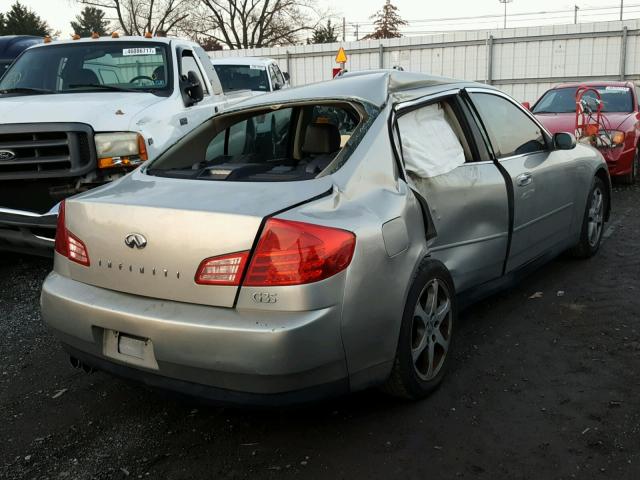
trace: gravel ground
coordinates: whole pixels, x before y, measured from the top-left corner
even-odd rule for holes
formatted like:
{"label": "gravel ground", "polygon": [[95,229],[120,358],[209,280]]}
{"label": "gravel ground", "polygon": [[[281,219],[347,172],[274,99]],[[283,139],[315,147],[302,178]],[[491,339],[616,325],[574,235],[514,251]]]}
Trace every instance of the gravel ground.
{"label": "gravel ground", "polygon": [[0,479],[45,478],[95,479],[142,478],[186,479],[217,478],[406,478],[569,479],[640,479],[640,268],[639,187],[615,189],[614,211],[601,252],[588,262],[559,258],[507,292],[484,301],[461,314],[452,367],[441,388],[429,398],[417,403],[400,402],[373,391],[293,410],[253,411],[215,408],[98,373],[88,375],[71,368],[63,351],[41,323],[38,301],[40,285],[51,265],[47,260],[24,257],[5,257],[0,267]]}

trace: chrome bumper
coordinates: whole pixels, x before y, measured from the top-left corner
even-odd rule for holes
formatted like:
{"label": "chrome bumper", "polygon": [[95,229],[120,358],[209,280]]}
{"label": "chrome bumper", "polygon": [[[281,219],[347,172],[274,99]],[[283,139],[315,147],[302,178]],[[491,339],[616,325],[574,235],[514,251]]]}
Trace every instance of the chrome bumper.
{"label": "chrome bumper", "polygon": [[0,208],[0,250],[12,251],[47,256],[52,256],[57,218],[57,206],[45,214],[40,214],[28,211]]}
{"label": "chrome bumper", "polygon": [[[341,318],[340,305],[312,311],[292,312],[220,308],[140,297],[87,285],[52,272],[44,282],[41,299],[43,319],[63,343],[69,352],[89,364],[113,366],[104,369],[120,375],[129,376],[153,385],[189,392],[188,385],[195,385],[197,392],[209,386],[215,392],[225,392],[226,398],[287,395],[319,388],[326,396],[325,386],[336,386],[348,390],[348,375],[340,330]],[[103,333],[115,331],[150,340],[158,369],[147,368],[106,356]]]}

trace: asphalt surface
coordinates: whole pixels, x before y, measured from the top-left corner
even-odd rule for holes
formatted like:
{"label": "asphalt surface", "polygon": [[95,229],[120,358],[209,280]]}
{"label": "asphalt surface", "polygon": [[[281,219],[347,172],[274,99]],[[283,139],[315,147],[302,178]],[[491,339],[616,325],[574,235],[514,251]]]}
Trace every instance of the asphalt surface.
{"label": "asphalt surface", "polygon": [[640,188],[616,188],[613,213],[600,254],[585,262],[560,257],[512,289],[482,302],[461,314],[451,371],[439,390],[423,402],[407,403],[370,391],[303,408],[263,411],[215,408],[98,373],[89,375],[74,369],[40,319],[38,299],[40,286],[51,265],[45,260],[11,255],[0,262],[0,479],[69,479],[152,478],[174,479],[277,478],[376,478],[597,479],[640,479],[640,254]]}

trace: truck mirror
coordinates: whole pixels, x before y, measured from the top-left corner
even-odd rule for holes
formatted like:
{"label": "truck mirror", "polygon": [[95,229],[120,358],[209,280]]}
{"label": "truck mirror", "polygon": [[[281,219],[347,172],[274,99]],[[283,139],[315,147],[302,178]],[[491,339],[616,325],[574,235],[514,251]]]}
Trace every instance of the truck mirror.
{"label": "truck mirror", "polygon": [[189,71],[186,76],[183,75],[180,82],[183,93],[183,97],[187,106],[193,105],[203,100],[204,96],[204,90],[198,75],[193,71]]}
{"label": "truck mirror", "polygon": [[285,81],[289,82],[290,80],[290,76],[288,72],[283,72],[283,76],[285,80]]}

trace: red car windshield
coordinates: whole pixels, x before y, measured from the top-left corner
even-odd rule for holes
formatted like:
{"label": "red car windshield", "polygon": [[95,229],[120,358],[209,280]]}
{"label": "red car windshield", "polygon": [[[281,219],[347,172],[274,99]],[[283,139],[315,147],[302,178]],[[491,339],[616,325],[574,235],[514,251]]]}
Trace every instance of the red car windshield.
{"label": "red car windshield", "polygon": [[[548,90],[539,101],[535,105],[532,110],[534,114],[549,113],[574,113],[576,109],[575,97],[577,86]],[[593,87],[597,90],[601,97],[603,105],[602,112],[616,112],[629,113],[633,112],[633,99],[631,91],[629,87],[621,86],[599,86]],[[596,95],[591,91],[587,91],[584,96],[593,98]]]}

